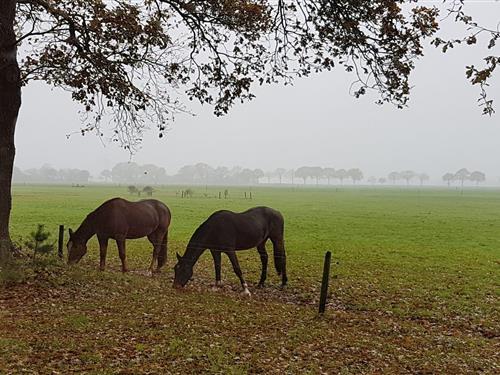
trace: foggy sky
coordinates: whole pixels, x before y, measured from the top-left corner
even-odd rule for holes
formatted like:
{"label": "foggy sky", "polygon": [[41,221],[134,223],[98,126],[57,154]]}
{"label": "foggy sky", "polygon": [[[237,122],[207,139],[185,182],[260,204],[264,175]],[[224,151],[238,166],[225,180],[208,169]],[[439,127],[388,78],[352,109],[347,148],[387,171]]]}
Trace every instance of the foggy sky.
{"label": "foggy sky", "polygon": [[[159,139],[153,125],[147,134],[142,149],[131,159],[140,164],[152,163],[166,168],[168,174],[174,174],[180,166],[202,162],[215,166],[236,166],[273,170],[278,167],[295,168],[305,165],[339,168],[360,168],[368,176],[386,176],[390,171],[411,169],[417,172],[426,172],[437,182],[446,171],[454,172],[462,167],[486,172],[489,183],[498,183],[500,174],[500,72],[496,76],[488,92],[496,101],[497,114],[490,118],[482,115],[476,102],[480,88],[470,86],[465,78],[465,65],[478,62],[488,53],[482,44],[479,48],[458,48],[446,54],[436,51],[434,47],[428,47],[425,57],[418,62],[411,81],[414,87],[408,109],[399,110],[389,104],[381,106],[374,104],[378,97],[370,94],[357,100],[349,94],[349,87],[354,78],[341,69],[297,81],[294,86],[263,86],[255,91],[257,98],[252,101],[237,105],[224,117],[216,118],[209,107],[190,106],[196,116],[178,115],[166,137]],[[70,94],[34,82],[23,90],[23,101],[16,134],[16,165],[23,169],[49,164],[56,168],[85,168],[96,176],[103,169],[109,169],[116,163],[129,160],[129,153],[104,140],[104,144],[93,135],[74,135],[67,139],[66,135],[79,130],[81,121],[77,111],[82,108],[71,101]],[[468,7],[479,20],[494,28],[500,19],[500,2],[477,2]],[[498,54],[498,47],[489,54]]]}

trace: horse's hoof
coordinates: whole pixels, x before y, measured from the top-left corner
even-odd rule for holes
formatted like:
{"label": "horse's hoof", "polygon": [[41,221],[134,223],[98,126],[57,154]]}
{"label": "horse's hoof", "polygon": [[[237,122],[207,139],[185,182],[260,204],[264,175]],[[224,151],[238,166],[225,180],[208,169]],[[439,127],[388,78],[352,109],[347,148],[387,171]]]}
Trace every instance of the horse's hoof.
{"label": "horse's hoof", "polygon": [[259,283],[257,287],[257,288],[261,289],[265,287],[265,284],[263,283]]}
{"label": "horse's hoof", "polygon": [[251,296],[251,292],[247,289],[245,289],[245,290],[241,292],[241,296],[245,297],[249,297]]}
{"label": "horse's hoof", "polygon": [[221,288],[223,286],[222,281],[216,281],[215,283],[215,287],[217,288]]}

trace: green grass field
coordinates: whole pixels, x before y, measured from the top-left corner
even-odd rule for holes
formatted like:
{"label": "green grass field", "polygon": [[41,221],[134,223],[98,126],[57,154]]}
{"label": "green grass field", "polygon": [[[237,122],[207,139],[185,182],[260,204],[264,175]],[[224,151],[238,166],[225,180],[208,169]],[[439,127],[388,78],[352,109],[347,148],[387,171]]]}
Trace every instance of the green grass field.
{"label": "green grass field", "polygon": [[[91,240],[88,253],[76,267],[68,268],[54,259],[35,266],[23,283],[3,282],[0,291],[0,373],[67,373],[72,370],[93,373],[383,373],[498,373],[500,369],[500,190],[470,189],[463,192],[443,189],[299,188],[252,188],[253,200],[244,199],[244,188],[229,188],[231,199],[217,199],[220,188],[194,187],[194,198],[181,199],[174,187],[157,188],[155,196],[170,207],[173,217],[170,233],[168,263],[162,274],[151,277],[146,271],[152,254],[147,240],[127,241],[127,252],[131,273],[121,274],[115,244],[108,251],[108,270],[98,272],[98,251],[96,239]],[[175,252],[183,253],[192,232],[212,212],[219,209],[243,210],[256,205],[269,205],[284,214],[289,286],[281,291],[271,262],[267,288],[255,289],[260,273],[260,260],[255,249],[239,253],[240,264],[253,294],[251,298],[241,298],[238,283],[227,258],[223,258],[223,289],[213,290],[214,275],[211,257],[206,253],[195,268],[195,280],[181,293],[171,288]],[[87,214],[105,200],[115,196],[130,197],[124,187],[93,187],[15,186],[11,231],[15,238],[25,237],[42,222],[56,237],[58,224],[75,229]],[[327,313],[322,317],[316,316],[323,258],[326,249],[334,252]]]}

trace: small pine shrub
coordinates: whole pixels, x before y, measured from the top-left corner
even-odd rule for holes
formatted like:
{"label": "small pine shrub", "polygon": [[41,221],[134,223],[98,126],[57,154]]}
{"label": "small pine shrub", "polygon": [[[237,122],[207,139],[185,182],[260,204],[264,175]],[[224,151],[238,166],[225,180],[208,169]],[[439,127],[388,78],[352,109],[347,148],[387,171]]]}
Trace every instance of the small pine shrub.
{"label": "small pine shrub", "polygon": [[33,259],[35,259],[37,253],[46,254],[53,252],[55,247],[55,242],[49,242],[49,239],[51,236],[50,232],[46,231],[44,224],[38,224],[37,230],[30,233],[30,239],[25,242],[25,246],[33,251]]}

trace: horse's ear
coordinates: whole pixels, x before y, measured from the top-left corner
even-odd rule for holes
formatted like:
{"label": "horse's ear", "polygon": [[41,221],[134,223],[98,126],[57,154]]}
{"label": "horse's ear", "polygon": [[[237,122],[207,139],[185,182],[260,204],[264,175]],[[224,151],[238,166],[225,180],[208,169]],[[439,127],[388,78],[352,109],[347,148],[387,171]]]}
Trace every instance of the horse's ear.
{"label": "horse's ear", "polygon": [[70,227],[69,230],[68,228],[70,239],[72,237],[74,232],[73,231]]}
{"label": "horse's ear", "polygon": [[179,254],[180,253],[176,253],[176,255],[179,262],[182,258]]}

